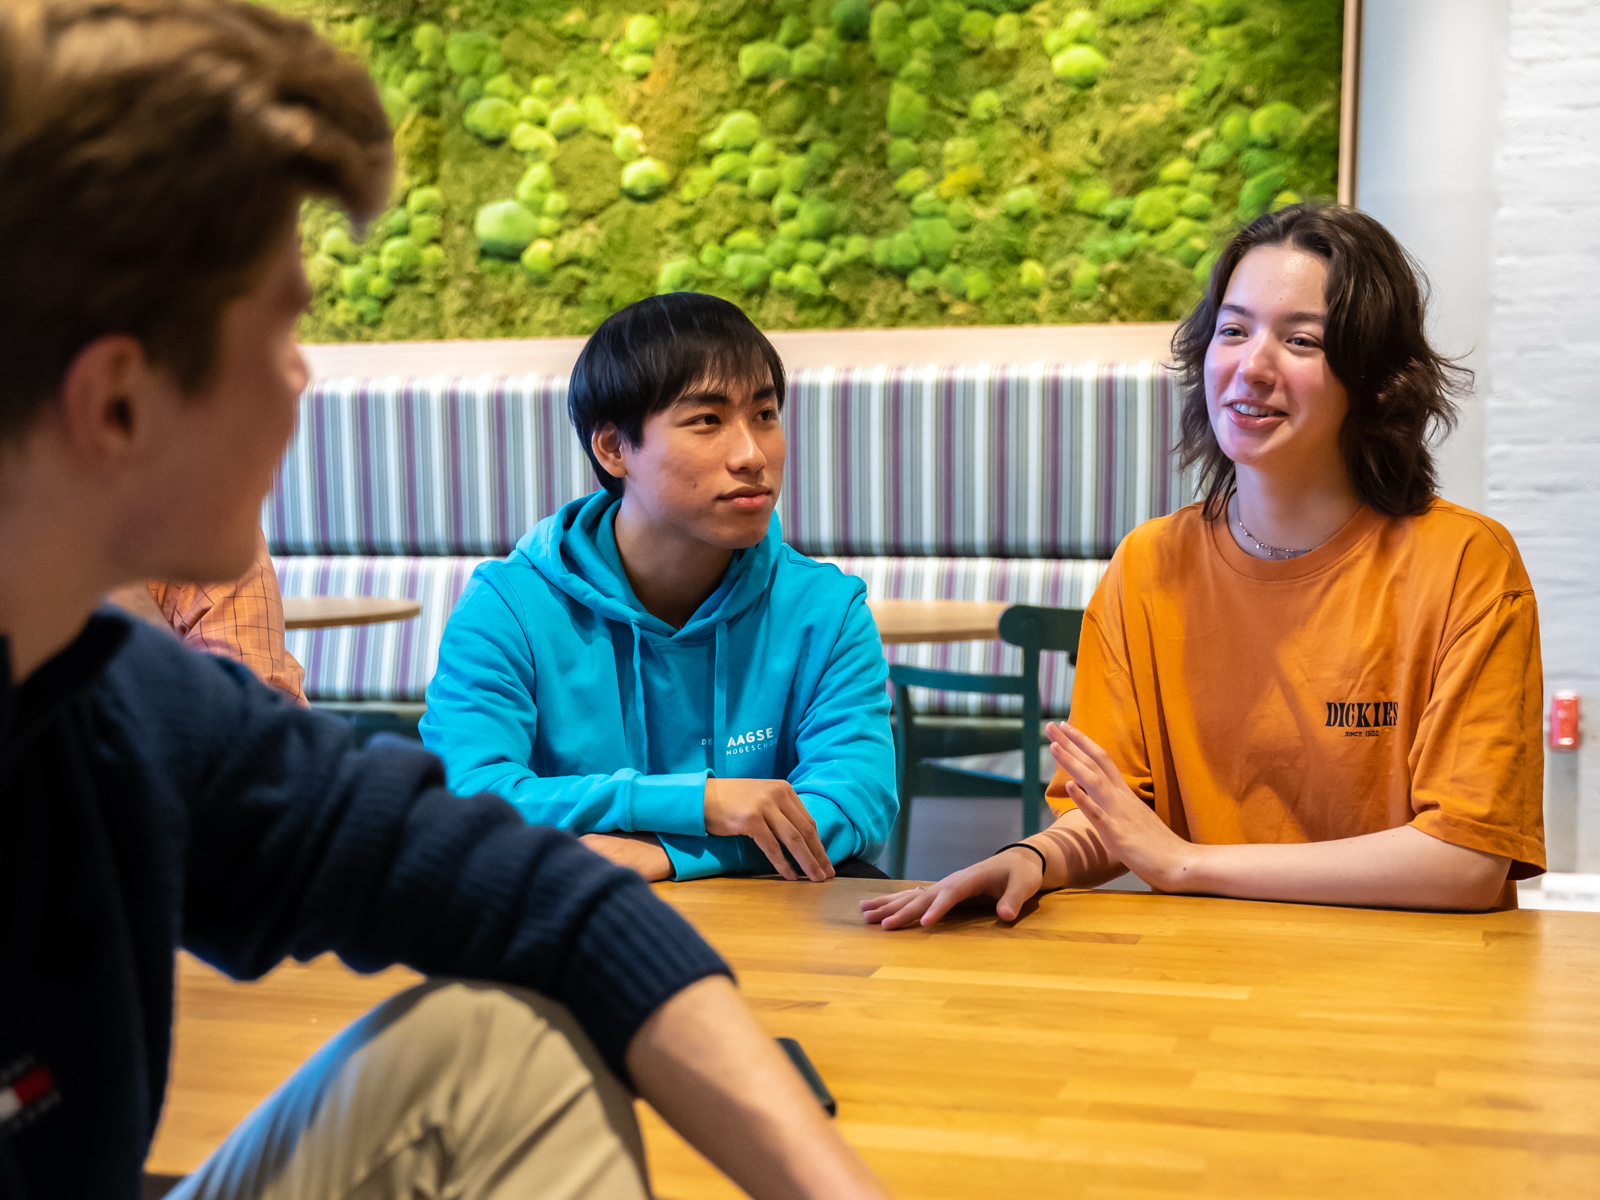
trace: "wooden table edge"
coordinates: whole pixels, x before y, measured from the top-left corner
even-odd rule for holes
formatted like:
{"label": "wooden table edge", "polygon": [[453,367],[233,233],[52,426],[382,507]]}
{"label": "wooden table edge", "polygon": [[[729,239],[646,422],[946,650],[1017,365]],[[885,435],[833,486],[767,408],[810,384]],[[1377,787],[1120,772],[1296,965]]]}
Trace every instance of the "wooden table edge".
{"label": "wooden table edge", "polygon": [[[991,641],[999,638],[998,622],[1002,613],[1013,605],[1008,601],[951,599],[926,599],[894,597],[868,601],[883,645],[891,645]],[[941,629],[934,620],[929,622],[930,628],[885,631],[879,609],[883,605],[908,606],[927,605],[931,612],[935,606],[943,606],[946,611],[955,611],[962,614]]]}
{"label": "wooden table edge", "polygon": [[[346,597],[320,596],[316,597],[283,597],[286,630],[304,630],[369,625],[411,620],[422,613],[422,602],[406,598],[374,597]],[[301,602],[326,600],[367,600],[393,606],[387,609],[374,607],[371,611],[321,616],[291,616],[291,609]]]}

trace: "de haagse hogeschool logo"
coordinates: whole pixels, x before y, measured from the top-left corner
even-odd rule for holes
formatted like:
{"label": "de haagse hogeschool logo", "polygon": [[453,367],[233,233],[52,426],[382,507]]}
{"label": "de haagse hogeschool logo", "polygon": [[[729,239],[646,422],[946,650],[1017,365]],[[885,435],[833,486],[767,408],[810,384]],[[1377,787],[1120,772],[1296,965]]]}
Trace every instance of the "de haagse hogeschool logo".
{"label": "de haagse hogeschool logo", "polygon": [[729,756],[770,748],[773,744],[775,732],[773,727],[766,727],[729,736],[724,753]]}
{"label": "de haagse hogeschool logo", "polygon": [[[727,739],[724,751],[726,757],[771,748],[775,742],[775,727],[767,727],[730,735]],[[711,739],[702,739],[701,745],[709,744]]]}

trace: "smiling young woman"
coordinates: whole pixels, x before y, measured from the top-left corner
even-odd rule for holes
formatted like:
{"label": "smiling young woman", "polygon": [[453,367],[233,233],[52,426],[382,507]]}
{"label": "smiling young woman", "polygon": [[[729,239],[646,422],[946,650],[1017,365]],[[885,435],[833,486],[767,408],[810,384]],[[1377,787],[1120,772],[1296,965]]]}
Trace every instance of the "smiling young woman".
{"label": "smiling young woman", "polygon": [[965,897],[991,894],[1008,920],[1040,889],[1098,885],[1129,869],[1158,890],[1320,903],[1477,910],[1493,906],[1507,881],[1543,871],[1540,655],[1534,594],[1513,540],[1499,524],[1437,497],[1429,438],[1454,422],[1452,395],[1472,378],[1428,346],[1423,291],[1407,255],[1377,221],[1351,209],[1296,206],[1262,217],[1233,239],[1173,345],[1186,389],[1181,456],[1198,471],[1201,501],[1138,528],[1121,545],[1086,614],[1074,687],[1072,723],[1049,728],[1058,771],[1047,794],[1060,817],[1050,829],[927,888],[866,901],[865,916],[890,928],[934,921]]}

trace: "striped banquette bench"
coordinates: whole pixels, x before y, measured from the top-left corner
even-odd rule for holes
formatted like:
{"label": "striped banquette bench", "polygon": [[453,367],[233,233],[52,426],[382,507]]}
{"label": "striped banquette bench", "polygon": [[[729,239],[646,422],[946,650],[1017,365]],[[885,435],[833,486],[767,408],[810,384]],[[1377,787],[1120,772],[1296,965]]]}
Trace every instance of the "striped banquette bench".
{"label": "striped banquette bench", "polygon": [[[786,401],[789,465],[778,511],[788,543],[865,579],[871,598],[987,599],[1071,607],[1085,606],[1119,540],[1136,524],[1184,504],[1190,492],[1169,451],[1177,439],[1178,391],[1164,367],[1143,363],[811,369],[794,372]],[[567,417],[565,377],[363,378],[317,383],[302,396],[300,422],[262,516],[285,596],[382,594],[420,600],[423,613],[409,623],[291,632],[288,647],[306,667],[306,691],[313,702],[418,709],[434,669],[443,625],[475,566],[504,555],[535,522],[596,485]],[[890,660],[963,671],[1018,671],[1020,653],[997,642],[889,647]],[[923,694],[917,706],[953,715],[1006,712],[1015,699]],[[1046,713],[1065,711],[1072,682],[1064,656],[1046,656],[1041,681]]]}

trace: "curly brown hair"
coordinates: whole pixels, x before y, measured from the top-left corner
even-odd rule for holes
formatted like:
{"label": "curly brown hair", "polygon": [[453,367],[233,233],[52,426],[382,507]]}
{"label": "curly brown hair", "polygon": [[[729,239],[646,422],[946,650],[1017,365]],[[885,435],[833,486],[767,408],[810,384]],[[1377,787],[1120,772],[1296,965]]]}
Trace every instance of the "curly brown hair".
{"label": "curly brown hair", "polygon": [[1254,247],[1287,245],[1319,256],[1328,264],[1324,345],[1328,365],[1348,393],[1349,409],[1341,434],[1342,452],[1358,496],[1375,510],[1389,516],[1413,515],[1425,509],[1436,493],[1437,475],[1430,442],[1456,424],[1456,397],[1471,390],[1474,374],[1432,349],[1425,332],[1426,292],[1420,269],[1392,235],[1375,219],[1351,207],[1297,205],[1261,216],[1232,237],[1213,268],[1204,295],[1174,335],[1173,351],[1184,395],[1177,452],[1184,468],[1196,468],[1207,518],[1220,516],[1235,485],[1235,467],[1219,447],[1211,426],[1204,381],[1205,360],[1226,290],[1239,261]]}
{"label": "curly brown hair", "polygon": [[0,438],[29,428],[83,346],[112,332],[131,336],[191,394],[201,389],[213,366],[222,308],[247,290],[306,195],[330,196],[362,221],[383,208],[392,175],[392,141],[388,122],[371,79],[361,65],[339,54],[307,25],[242,0],[3,0],[0,11],[0,303]]}

